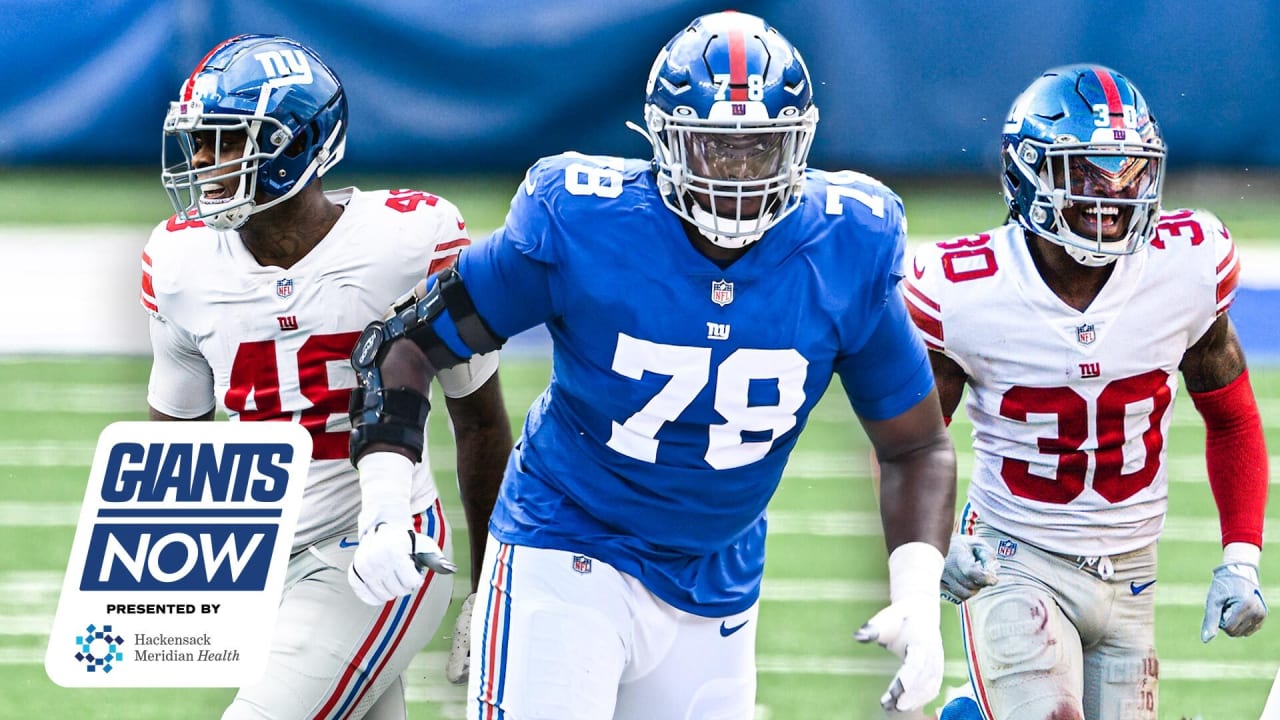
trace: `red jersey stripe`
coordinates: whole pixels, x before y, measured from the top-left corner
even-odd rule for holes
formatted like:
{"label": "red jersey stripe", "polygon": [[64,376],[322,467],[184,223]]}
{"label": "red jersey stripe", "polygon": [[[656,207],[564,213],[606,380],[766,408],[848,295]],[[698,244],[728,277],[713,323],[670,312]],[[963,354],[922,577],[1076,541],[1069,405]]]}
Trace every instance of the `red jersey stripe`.
{"label": "red jersey stripe", "polygon": [[[926,342],[932,340],[940,344],[943,340],[943,327],[941,321],[924,313],[912,304],[908,303],[907,307],[910,317],[913,322],[925,335]],[[942,350],[941,345],[935,349]]]}
{"label": "red jersey stripe", "polygon": [[940,305],[928,297],[908,280],[904,280],[904,285],[910,294],[916,297],[928,307],[940,313]]}
{"label": "red jersey stripe", "polygon": [[1234,245],[1232,245],[1227,255],[1216,268],[1216,272],[1220,274],[1223,270],[1235,260],[1236,253],[1236,249]]}
{"label": "red jersey stripe", "polygon": [[1241,267],[1237,262],[1232,268],[1222,279],[1218,281],[1216,297],[1218,303],[1222,303],[1222,301],[1235,293],[1238,285],[1238,278]]}

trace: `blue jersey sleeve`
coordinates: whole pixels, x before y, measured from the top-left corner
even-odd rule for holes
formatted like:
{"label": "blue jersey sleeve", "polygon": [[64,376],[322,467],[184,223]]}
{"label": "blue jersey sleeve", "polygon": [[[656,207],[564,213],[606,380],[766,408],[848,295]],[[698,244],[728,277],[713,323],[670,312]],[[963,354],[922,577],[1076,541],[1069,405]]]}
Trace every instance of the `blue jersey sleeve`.
{"label": "blue jersey sleeve", "polygon": [[881,420],[894,417],[911,408],[934,388],[934,380],[925,348],[908,316],[904,302],[898,292],[889,292],[885,307],[874,330],[859,351],[841,358],[836,368],[851,404],[859,416],[868,420]]}
{"label": "blue jersey sleeve", "polygon": [[[553,194],[559,185],[547,182],[547,161],[543,160],[533,166],[514,196],[504,225],[487,238],[466,249],[457,260],[457,270],[479,316],[492,331],[505,339],[550,320],[556,313],[550,279],[554,269],[555,260],[552,239],[554,224],[552,208]],[[432,327],[456,355],[467,357],[474,353],[460,338],[448,312],[440,314]]]}

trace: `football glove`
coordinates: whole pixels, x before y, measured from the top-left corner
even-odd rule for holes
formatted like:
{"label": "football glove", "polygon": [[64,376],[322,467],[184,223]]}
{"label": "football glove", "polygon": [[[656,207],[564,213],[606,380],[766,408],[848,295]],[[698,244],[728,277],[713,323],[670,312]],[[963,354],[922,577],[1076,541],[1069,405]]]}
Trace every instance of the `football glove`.
{"label": "football glove", "polygon": [[891,604],[877,613],[855,633],[855,639],[861,642],[876,642],[904,660],[880,701],[882,708],[888,711],[907,711],[919,709],[938,695],[942,685],[944,669],[943,646],[940,627],[940,605],[935,591],[944,558],[934,547],[925,543],[914,542],[898,547],[890,556],[890,586]]}
{"label": "football glove", "polygon": [[442,574],[452,574],[457,567],[442,554],[429,537],[417,533],[408,527],[393,527],[392,523],[380,522],[362,536],[348,572],[348,581],[358,598],[369,605],[380,605],[413,592],[421,586],[427,568]]}
{"label": "football glove", "polygon": [[1247,636],[1260,628],[1269,611],[1261,593],[1257,566],[1246,563],[1228,563],[1215,567],[1207,598],[1201,633],[1202,642],[1207,643],[1215,637],[1220,628],[1233,638]]}
{"label": "football glove", "polygon": [[470,593],[462,605],[455,623],[452,645],[446,664],[446,680],[456,685],[466,684],[468,680],[470,660],[470,627],[473,608],[476,597],[476,593]]}
{"label": "football glove", "polygon": [[951,538],[949,551],[946,557],[941,579],[941,596],[952,603],[959,604],[967,600],[984,587],[997,584],[1000,565],[993,550],[983,539],[971,535],[954,534]]}

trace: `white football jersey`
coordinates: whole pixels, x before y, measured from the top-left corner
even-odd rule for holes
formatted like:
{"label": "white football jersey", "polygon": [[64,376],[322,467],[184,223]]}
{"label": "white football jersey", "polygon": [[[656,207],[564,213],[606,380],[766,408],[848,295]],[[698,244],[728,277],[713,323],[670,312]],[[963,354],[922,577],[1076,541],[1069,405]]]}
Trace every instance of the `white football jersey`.
{"label": "white football jersey", "polygon": [[[348,360],[357,338],[369,322],[381,318],[396,299],[427,275],[449,266],[469,241],[462,218],[451,203],[428,193],[410,190],[362,192],[349,187],[325,194],[345,210],[325,238],[293,267],[261,266],[234,232],[216,232],[200,222],[173,218],[154,229],[142,255],[142,304],[150,314],[154,359],[147,400],[154,409],[177,418],[197,417],[218,406],[234,421],[292,420],[301,423],[313,436],[313,457],[294,542],[295,551],[326,537],[355,530],[361,498],[357,473],[348,458],[348,403],[356,378]],[[496,352],[440,374],[441,387],[450,398],[472,393],[497,370]],[[435,502],[436,490],[424,448],[423,462],[416,467],[411,511],[420,511]]]}
{"label": "white football jersey", "polygon": [[979,235],[919,247],[902,288],[908,308],[928,347],[956,361],[968,376],[967,413],[973,424],[974,469],[968,500],[980,518],[1003,531],[1054,552],[1092,557],[1130,552],[1158,539],[1167,506],[1166,446],[1182,357],[1234,299],[1240,263],[1226,228],[1208,212],[1184,210],[1162,214],[1153,240],[1139,253],[1118,258],[1111,278],[1083,313],[1067,305],[1050,290],[1037,271],[1021,228],[1013,223]]}

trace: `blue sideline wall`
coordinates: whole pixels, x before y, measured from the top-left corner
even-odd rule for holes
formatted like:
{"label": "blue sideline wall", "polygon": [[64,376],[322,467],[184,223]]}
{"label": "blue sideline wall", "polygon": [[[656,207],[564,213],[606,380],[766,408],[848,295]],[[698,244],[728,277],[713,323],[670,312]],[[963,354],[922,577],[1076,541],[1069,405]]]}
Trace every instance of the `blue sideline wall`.
{"label": "blue sideline wall", "polygon": [[[265,0],[0,0],[0,69],[0,165],[158,165],[161,119],[182,80],[208,48],[236,32],[270,32],[290,35],[316,48],[335,67],[349,90],[352,120],[347,169],[437,172],[519,172],[539,156],[565,150],[639,156],[649,151],[622,123],[639,117],[648,67],[662,44],[696,15],[727,5],[703,0],[590,0],[503,1]],[[1280,4],[1254,0],[1212,4],[1193,0],[1149,2],[958,0],[834,0],[811,2],[748,0],[731,6],[764,16],[800,47],[811,68],[823,117],[814,151],[815,164],[890,174],[995,172],[1000,124],[1016,93],[1047,67],[1082,61],[1110,64],[1138,83],[1158,112],[1177,167],[1278,168],[1280,136],[1273,128],[1280,109]]]}

